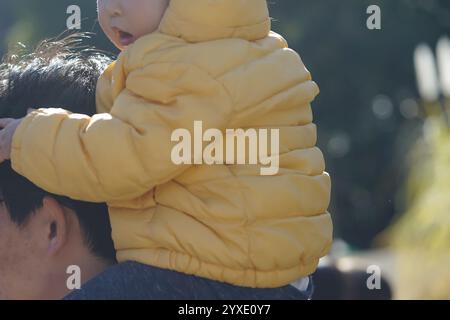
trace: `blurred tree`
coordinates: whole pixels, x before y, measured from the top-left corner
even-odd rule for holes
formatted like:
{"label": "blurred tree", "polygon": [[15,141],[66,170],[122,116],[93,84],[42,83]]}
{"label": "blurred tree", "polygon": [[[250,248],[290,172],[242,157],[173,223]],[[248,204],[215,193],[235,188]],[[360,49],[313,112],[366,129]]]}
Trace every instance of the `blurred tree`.
{"label": "blurred tree", "polygon": [[[358,248],[369,247],[375,235],[391,224],[396,212],[404,212],[404,202],[397,196],[403,182],[405,153],[420,133],[420,121],[407,119],[414,115],[416,91],[412,57],[414,49],[420,41],[435,44],[438,37],[450,32],[450,3],[446,1],[364,1],[348,0],[336,2],[324,0],[309,1],[280,1],[271,6],[275,18],[274,27],[288,38],[292,47],[299,51],[323,91],[313,106],[319,131],[319,143],[326,154],[328,168],[333,180],[332,212],[335,220],[336,234]],[[373,31],[366,29],[366,8],[373,3],[379,5],[382,11],[382,31]]]}
{"label": "blurred tree", "polygon": [[399,299],[450,299],[450,197],[450,131],[444,118],[434,116],[427,119],[424,128],[424,135],[416,144],[408,159],[410,175],[408,180],[407,201],[410,205],[407,212],[395,226],[389,231],[392,247],[396,255],[396,266],[398,295]]}
{"label": "blurred tree", "polygon": [[[446,0],[343,0],[339,1],[319,0],[269,0],[272,13],[274,30],[284,35],[292,47],[299,52],[323,91],[313,106],[319,130],[319,145],[325,153],[329,171],[333,180],[333,197],[331,210],[335,220],[336,234],[358,248],[368,248],[376,235],[390,224],[396,212],[403,212],[402,204],[396,200],[402,177],[405,149],[417,136],[418,123],[405,118],[414,116],[415,87],[412,54],[417,43],[425,41],[433,45],[439,36],[450,33],[450,2]],[[98,33],[92,43],[104,50],[117,52],[101,32],[96,21],[95,0],[1,0],[0,5],[0,30],[1,38],[0,51],[15,42],[20,41],[31,45],[44,38],[56,36],[66,28],[66,10],[69,5],[78,4],[82,11],[82,30]],[[373,4],[379,5],[382,11],[382,30],[372,31],[366,28],[367,7]]]}

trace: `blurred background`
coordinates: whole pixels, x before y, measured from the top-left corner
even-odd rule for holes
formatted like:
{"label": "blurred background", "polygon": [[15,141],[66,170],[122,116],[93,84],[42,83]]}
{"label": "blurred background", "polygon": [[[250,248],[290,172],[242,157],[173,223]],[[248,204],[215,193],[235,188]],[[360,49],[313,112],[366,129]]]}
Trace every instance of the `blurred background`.
{"label": "blurred background", "polygon": [[[400,299],[450,299],[450,139],[448,119],[450,88],[450,45],[446,37],[450,36],[450,1],[446,0],[339,0],[269,0],[274,30],[284,36],[293,48],[299,52],[321,89],[321,94],[313,105],[319,136],[319,145],[324,152],[333,184],[332,204],[330,210],[334,218],[336,243],[331,255],[322,261],[322,267],[335,272],[334,276],[345,282],[346,293],[338,292],[332,273],[317,276],[332,297],[352,299],[351,289],[357,297],[355,286],[362,286],[366,289],[366,280],[372,273],[367,273],[368,266],[379,266],[388,295],[384,296]],[[30,49],[43,39],[57,36],[66,30],[67,8],[71,5],[78,5],[81,10],[81,30],[96,33],[89,43],[107,51],[118,53],[101,32],[96,19],[96,2],[92,0],[0,0],[0,54],[4,54],[19,42]],[[381,7],[381,30],[369,30],[365,24],[369,16],[366,11],[371,4]],[[358,269],[364,277],[345,277]],[[374,290],[368,298],[380,297]]]}

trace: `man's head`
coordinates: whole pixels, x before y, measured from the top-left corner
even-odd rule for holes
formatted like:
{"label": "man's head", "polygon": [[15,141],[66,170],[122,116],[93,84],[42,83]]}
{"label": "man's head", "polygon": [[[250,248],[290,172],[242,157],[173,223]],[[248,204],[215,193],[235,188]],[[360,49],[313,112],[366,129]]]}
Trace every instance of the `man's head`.
{"label": "man's head", "polygon": [[[81,268],[81,282],[87,281],[115,261],[115,253],[112,241],[109,219],[106,205],[81,202],[47,193],[13,171],[9,162],[0,164],[0,299],[60,299],[68,292],[66,281],[70,275],[66,273],[68,266],[76,265]],[[77,52],[72,49],[81,39],[73,36],[60,41],[43,43],[33,54],[14,56],[10,56],[0,67],[0,117],[20,118],[26,115],[28,109],[42,107],[61,107],[73,112],[91,115],[95,113],[95,88],[98,77],[111,60],[104,55],[90,51]]]}
{"label": "man's head", "polygon": [[151,33],[157,30],[169,4],[170,0],[97,0],[98,6],[98,14],[100,26],[111,41],[121,50],[143,36]]}

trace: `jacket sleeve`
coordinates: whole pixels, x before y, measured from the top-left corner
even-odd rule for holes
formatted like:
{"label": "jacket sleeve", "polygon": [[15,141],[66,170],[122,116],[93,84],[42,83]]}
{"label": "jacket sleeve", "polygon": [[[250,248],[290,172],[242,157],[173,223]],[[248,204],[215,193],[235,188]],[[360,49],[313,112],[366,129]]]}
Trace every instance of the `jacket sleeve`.
{"label": "jacket sleeve", "polygon": [[92,117],[76,114],[60,109],[41,109],[29,114],[18,128],[13,139],[11,159],[14,170],[45,190],[79,200],[95,202],[107,202],[133,199],[147,193],[156,186],[169,181],[187,169],[190,165],[175,165],[171,158],[172,149],[177,143],[170,140],[175,129],[187,129],[193,138],[194,121],[203,120],[203,129],[214,128],[222,130],[226,127],[231,112],[232,104],[224,87],[203,70],[190,64],[174,63],[155,63],[135,70],[128,74],[125,87],[115,99],[110,113],[98,114]]}

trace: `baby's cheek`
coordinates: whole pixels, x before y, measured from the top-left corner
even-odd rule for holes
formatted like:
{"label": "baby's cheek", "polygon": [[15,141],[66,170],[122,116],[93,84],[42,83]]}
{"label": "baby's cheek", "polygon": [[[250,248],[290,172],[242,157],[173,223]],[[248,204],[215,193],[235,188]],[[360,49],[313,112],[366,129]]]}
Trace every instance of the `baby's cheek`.
{"label": "baby's cheek", "polygon": [[114,45],[120,49],[120,43],[118,43],[118,39],[117,39],[115,34],[110,28],[105,25],[106,26],[103,26],[100,24],[102,28],[103,31],[107,37]]}
{"label": "baby's cheek", "polygon": [[102,10],[99,6],[98,15],[98,19],[100,26],[104,32],[104,33],[108,34],[110,32],[109,19],[108,14],[107,16],[106,10]]}

